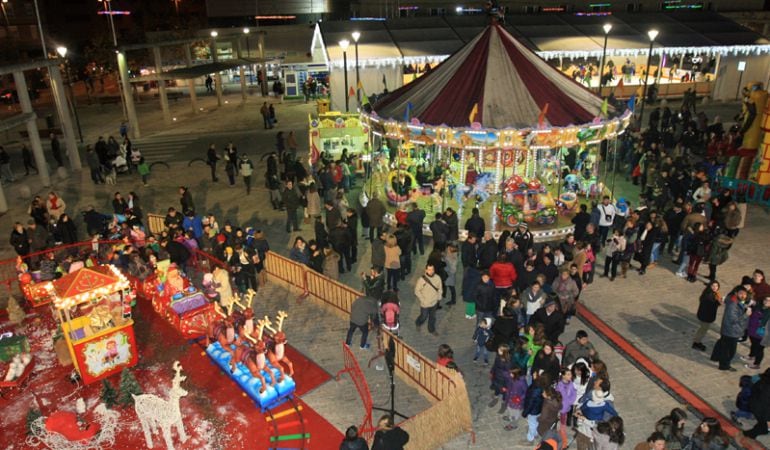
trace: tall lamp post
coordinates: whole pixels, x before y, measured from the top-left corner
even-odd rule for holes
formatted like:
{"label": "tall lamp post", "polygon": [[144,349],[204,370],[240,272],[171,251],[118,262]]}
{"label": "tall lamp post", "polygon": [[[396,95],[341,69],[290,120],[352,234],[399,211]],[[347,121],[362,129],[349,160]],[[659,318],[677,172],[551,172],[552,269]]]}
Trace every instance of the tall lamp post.
{"label": "tall lamp post", "polygon": [[75,97],[72,86],[72,80],[70,68],[69,61],[66,57],[67,52],[67,48],[63,46],[58,46],[56,50],[60,57],[64,60],[65,70],[70,98],[71,103],[73,112],[78,130],[81,145],[84,141],[82,131],[77,110],[76,98]]}
{"label": "tall lamp post", "polygon": [[354,41],[355,49],[355,58],[356,80],[356,92],[357,100],[359,107],[361,104],[361,95],[359,87],[360,85],[359,60],[358,44],[360,39],[361,33],[357,31],[352,33],[352,37]]}
{"label": "tall lamp post", "polygon": [[606,53],[608,41],[608,36],[612,28],[612,24],[608,23],[603,26],[604,34],[604,38],[603,49],[600,67],[599,74],[599,93],[601,97],[601,91],[604,84],[604,74],[606,57]]}
{"label": "tall lamp post", "polygon": [[349,40],[342,40],[338,43],[343,52],[343,61],[344,81],[344,85],[345,89],[344,92],[345,102],[345,106],[346,112],[349,112],[349,101],[348,90],[349,88],[348,83],[347,62],[347,58],[346,51],[349,46]]}
{"label": "tall lamp post", "polygon": [[649,77],[651,60],[653,47],[655,39],[658,35],[658,31],[654,29],[650,29],[647,34],[650,40],[650,45],[648,54],[647,65],[645,72],[645,77],[644,84],[643,93],[641,101],[641,107],[639,119],[639,124],[640,130],[643,126],[644,109],[647,97],[648,79]]}
{"label": "tall lamp post", "polygon": [[[245,36],[247,51],[247,58],[250,58],[250,49],[249,36],[250,30],[248,27],[244,27],[243,32]],[[253,86],[254,72],[253,68],[254,70],[253,64],[249,63],[250,74],[251,74],[249,78],[249,84]]]}

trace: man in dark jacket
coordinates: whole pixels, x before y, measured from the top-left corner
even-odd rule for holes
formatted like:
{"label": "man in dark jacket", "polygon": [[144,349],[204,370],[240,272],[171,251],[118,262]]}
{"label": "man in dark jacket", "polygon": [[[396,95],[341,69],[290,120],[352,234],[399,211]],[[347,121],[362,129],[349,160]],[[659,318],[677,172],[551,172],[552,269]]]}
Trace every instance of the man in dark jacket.
{"label": "man in dark jacket", "polygon": [[479,250],[479,268],[483,270],[488,270],[495,261],[497,256],[498,246],[491,233],[492,232],[485,232],[483,242]]}
{"label": "man in dark jacket", "polygon": [[497,293],[488,272],[484,271],[481,275],[481,280],[476,288],[475,297],[477,321],[479,322],[488,317],[494,319],[497,314],[498,306]]}
{"label": "man in dark jacket", "polygon": [[734,293],[727,296],[725,300],[724,312],[720,332],[720,339],[716,342],[711,355],[711,360],[719,363],[719,370],[726,371],[737,371],[730,364],[736,353],[738,341],[743,335],[748,323],[752,310],[746,303],[748,294],[747,289],[742,285],[737,287]]}
{"label": "man in dark jacket", "polygon": [[372,241],[372,251],[371,262],[372,266],[376,266],[381,268],[385,266],[385,251],[384,247],[386,239],[387,234],[383,232],[379,234],[379,236]]}
{"label": "man in dark jacket", "polygon": [[[344,223],[339,223],[337,226],[329,231],[329,241],[336,252],[340,255],[340,259],[338,261],[338,265],[339,273],[341,274],[351,270],[352,263],[350,257],[350,249],[351,245],[349,232]],[[344,267],[343,264],[343,259],[344,261]]]}
{"label": "man in dark jacket", "polygon": [[161,246],[168,252],[170,261],[171,263],[175,263],[183,272],[186,272],[186,263],[190,255],[190,251],[182,244],[173,240],[161,240]]}
{"label": "man in dark jacket", "polygon": [[369,330],[369,322],[376,324],[378,312],[377,300],[371,297],[363,296],[354,300],[351,306],[350,321],[350,325],[347,334],[346,343],[349,347],[352,342],[353,335],[356,329],[360,329],[362,333],[360,345],[360,349],[367,349],[370,347],[367,341]]}
{"label": "man in dark jacket", "polygon": [[417,203],[412,203],[412,210],[407,215],[407,222],[414,237],[414,243],[411,250],[413,254],[416,254],[419,248],[420,255],[424,255],[423,223],[426,215],[424,210],[420,209]]}
{"label": "man in dark jacket", "polygon": [[479,259],[478,252],[479,254],[479,247],[477,241],[477,236],[473,234],[469,234],[466,240],[462,242],[461,249],[461,259],[463,267],[466,268],[471,267],[476,268],[478,267]]}
{"label": "man in dark jacket", "polygon": [[[86,224],[86,229],[89,236],[92,236],[96,234],[100,234],[105,230],[107,221],[111,220],[111,216],[99,213],[95,210],[93,206],[89,205],[86,210],[82,214],[84,223]],[[178,218],[178,223],[181,224],[181,215]]]}
{"label": "man in dark jacket", "polygon": [[366,296],[373,298],[378,301],[381,300],[385,287],[385,282],[381,267],[376,266],[372,266],[368,275],[363,273],[361,274],[364,291]]}
{"label": "man in dark jacket", "polygon": [[458,217],[455,211],[451,208],[447,208],[444,214],[444,219],[449,229],[448,237],[449,241],[459,241],[459,228]]}
{"label": "man in dark jacket", "polygon": [[182,215],[177,213],[174,207],[169,207],[167,214],[164,220],[164,225],[168,228],[172,230],[179,229],[182,225],[183,219]]}
{"label": "man in dark jacket", "polygon": [[533,245],[533,238],[532,234],[528,230],[526,223],[520,222],[517,229],[511,236],[514,240],[518,248],[522,255],[526,255],[528,251]]}
{"label": "man in dark jacket", "polygon": [[444,219],[444,216],[440,213],[436,213],[434,220],[429,226],[432,236],[433,242],[435,247],[445,248],[447,243],[449,239],[449,234],[450,230]]}
{"label": "man in dark jacket", "polygon": [[681,232],[681,225],[685,215],[681,202],[677,201],[670,209],[665,212],[664,217],[664,222],[665,220],[669,232],[668,239],[667,251],[669,255],[673,255],[673,250],[679,239]]}
{"label": "man in dark jacket", "polygon": [[[770,424],[770,369],[766,369],[757,382],[753,384],[751,391],[751,395],[749,399],[749,407],[751,412],[757,420],[756,425],[751,430],[744,432],[744,436],[754,439],[758,436],[768,434],[768,424]],[[745,447],[750,447],[740,442],[738,443]]]}
{"label": "man in dark jacket", "polygon": [[473,233],[478,236],[482,236],[486,230],[485,222],[483,218],[480,217],[478,208],[473,208],[472,213],[472,217],[467,220],[465,224],[465,228],[469,233]]}
{"label": "man in dark jacket", "polygon": [[554,297],[549,297],[544,306],[538,309],[531,318],[530,323],[539,323],[543,324],[546,338],[555,345],[559,340],[559,336],[563,333],[565,325],[565,318],[562,312],[558,310],[557,304]]}
{"label": "man in dark jacket", "polygon": [[575,225],[574,235],[577,241],[582,240],[582,238],[585,233],[586,226],[590,223],[591,219],[590,215],[587,211],[587,206],[584,204],[580,204],[579,208],[579,212],[573,217],[571,222]]}
{"label": "man in dark jacket", "polygon": [[394,235],[397,239],[397,243],[401,251],[400,260],[401,280],[404,280],[407,274],[411,272],[412,259],[411,256],[411,250],[414,245],[415,238],[409,226],[405,224],[399,224]]}
{"label": "man in dark jacket", "polygon": [[368,216],[370,225],[369,236],[370,241],[374,241],[375,237],[382,235],[384,222],[383,218],[386,212],[385,207],[376,192],[369,201],[365,209]]}
{"label": "man in dark jacket", "polygon": [[207,153],[207,157],[206,161],[210,168],[211,174],[211,178],[214,183],[218,181],[216,174],[216,165],[219,158],[217,155],[216,150],[215,144],[211,143],[209,147]]}
{"label": "man in dark jacket", "polygon": [[323,222],[321,216],[317,216],[315,219],[314,227],[316,244],[317,242],[318,247],[322,249],[326,247],[328,243],[328,234]]}
{"label": "man in dark jacket", "polygon": [[287,213],[286,230],[287,233],[292,233],[292,228],[296,231],[300,231],[297,212],[301,205],[299,195],[294,186],[292,180],[286,181],[286,186],[282,194],[282,201]]}
{"label": "man in dark jacket", "polygon": [[10,236],[10,243],[11,245],[19,256],[26,256],[30,251],[30,240],[27,232],[24,227],[20,222],[16,222]]}
{"label": "man in dark jacket", "polygon": [[326,228],[330,231],[338,226],[342,219],[339,209],[334,206],[333,202],[329,201],[324,203],[324,208],[326,212]]}

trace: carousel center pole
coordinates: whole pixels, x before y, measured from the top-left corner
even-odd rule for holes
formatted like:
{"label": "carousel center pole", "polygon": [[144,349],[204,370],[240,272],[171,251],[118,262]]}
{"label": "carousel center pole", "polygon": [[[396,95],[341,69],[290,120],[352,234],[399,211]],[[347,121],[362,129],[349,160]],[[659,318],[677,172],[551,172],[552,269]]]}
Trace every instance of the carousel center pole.
{"label": "carousel center pole", "polygon": [[613,166],[611,186],[611,195],[614,200],[614,195],[615,179],[617,168],[616,164],[617,160],[617,135],[616,135],[613,141]]}

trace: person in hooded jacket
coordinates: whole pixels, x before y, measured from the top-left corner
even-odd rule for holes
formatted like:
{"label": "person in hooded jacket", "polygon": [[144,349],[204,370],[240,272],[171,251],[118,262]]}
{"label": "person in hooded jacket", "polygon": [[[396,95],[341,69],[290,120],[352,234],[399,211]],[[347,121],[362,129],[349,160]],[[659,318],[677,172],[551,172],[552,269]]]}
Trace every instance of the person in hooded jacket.
{"label": "person in hooded jacket", "polygon": [[708,286],[702,292],[699,299],[699,306],[696,314],[700,325],[693,338],[692,348],[701,351],[706,351],[706,347],[702,342],[703,337],[705,336],[712,323],[716,320],[718,308],[723,304],[723,298],[719,291],[720,286],[719,282],[715,280],[710,282]]}
{"label": "person in hooded jacket", "polygon": [[369,450],[369,447],[365,439],[359,436],[358,432],[358,428],[355,426],[350,426],[346,431],[344,439],[340,446],[340,450]]}

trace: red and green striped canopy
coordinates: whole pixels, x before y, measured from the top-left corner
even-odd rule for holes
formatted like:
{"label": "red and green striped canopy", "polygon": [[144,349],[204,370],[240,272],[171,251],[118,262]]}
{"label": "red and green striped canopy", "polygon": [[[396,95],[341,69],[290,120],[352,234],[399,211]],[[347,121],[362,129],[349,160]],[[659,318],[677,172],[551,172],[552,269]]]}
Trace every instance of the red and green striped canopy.
{"label": "red and green striped canopy", "polygon": [[372,107],[379,117],[397,119],[404,118],[407,105],[411,105],[409,115],[425,124],[465,127],[470,125],[469,118],[474,107],[478,105],[474,121],[487,128],[521,128],[538,126],[540,113],[545,110],[544,124],[555,126],[578,125],[588,123],[600,115],[602,99],[551,66],[507,32],[503,27],[493,24],[432,71],[388,95]]}

